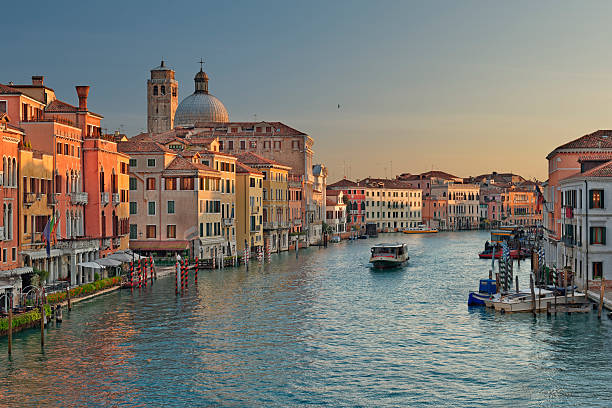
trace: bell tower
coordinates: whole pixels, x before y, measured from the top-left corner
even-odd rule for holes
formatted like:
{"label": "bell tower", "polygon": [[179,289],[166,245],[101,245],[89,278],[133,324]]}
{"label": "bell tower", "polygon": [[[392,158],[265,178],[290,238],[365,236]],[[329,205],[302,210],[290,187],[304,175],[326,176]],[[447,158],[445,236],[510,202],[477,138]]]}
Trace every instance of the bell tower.
{"label": "bell tower", "polygon": [[160,66],[155,68],[150,71],[151,76],[147,83],[147,131],[150,133],[161,133],[174,128],[174,115],[178,105],[178,83],[175,79],[175,71],[165,66],[165,63],[162,59]]}

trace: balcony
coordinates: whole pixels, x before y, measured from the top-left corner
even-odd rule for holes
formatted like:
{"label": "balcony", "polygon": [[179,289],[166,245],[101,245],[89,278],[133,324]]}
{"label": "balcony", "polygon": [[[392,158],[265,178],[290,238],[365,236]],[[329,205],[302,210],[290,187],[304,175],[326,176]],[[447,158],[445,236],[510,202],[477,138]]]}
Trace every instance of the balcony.
{"label": "balcony", "polygon": [[302,225],[302,221],[303,220],[295,218],[297,219],[293,219],[293,225],[296,226],[300,226]]}
{"label": "balcony", "polygon": [[57,199],[56,194],[50,193],[52,194],[47,194],[47,204],[48,206],[52,206],[56,204],[57,204]]}
{"label": "balcony", "polygon": [[256,214],[260,212],[260,207],[258,206],[252,206],[250,209],[251,214]]}
{"label": "balcony", "polygon": [[565,236],[561,238],[563,243],[566,247],[574,247],[576,244],[576,239],[572,236]]}
{"label": "balcony", "polygon": [[37,199],[37,197],[36,193],[30,192],[24,194],[24,204],[28,207],[32,205]]}
{"label": "balcony", "polygon": [[264,222],[263,224],[263,228],[266,229],[278,229],[278,222],[274,221],[270,221],[272,222]]}
{"label": "balcony", "polygon": [[5,233],[4,235],[5,227],[0,227],[0,241],[3,241],[5,238]]}
{"label": "balcony", "polygon": [[120,195],[117,193],[113,193],[112,196],[112,203],[114,206],[119,205],[121,201],[120,200]]}
{"label": "balcony", "polygon": [[287,221],[282,221],[278,223],[280,228],[288,228],[290,227],[290,223]]}
{"label": "balcony", "polygon": [[80,205],[84,205],[88,203],[88,193],[84,192],[72,192],[74,193],[69,193],[70,197],[70,200],[71,204]]}
{"label": "balcony", "polygon": [[223,218],[223,225],[227,227],[230,226],[234,225],[234,219],[232,218]]}
{"label": "balcony", "polygon": [[347,220],[346,218],[339,218],[339,220],[338,220],[340,224],[344,224],[348,221]]}
{"label": "balcony", "polygon": [[101,206],[105,206],[109,204],[109,193],[107,192],[101,192],[100,195],[101,196],[100,201]]}

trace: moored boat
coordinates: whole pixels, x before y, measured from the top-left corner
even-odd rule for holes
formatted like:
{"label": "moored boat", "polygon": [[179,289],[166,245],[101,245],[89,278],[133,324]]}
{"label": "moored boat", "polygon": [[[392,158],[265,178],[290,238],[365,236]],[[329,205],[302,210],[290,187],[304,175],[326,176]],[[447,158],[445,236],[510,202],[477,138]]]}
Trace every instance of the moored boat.
{"label": "moored boat", "polygon": [[404,230],[403,229],[403,233],[408,234],[418,234],[433,233],[437,233],[438,231],[437,229],[428,227],[424,224],[420,224],[416,227],[411,227]]}
{"label": "moored boat", "polygon": [[402,243],[383,243],[375,245],[371,249],[371,256],[369,262],[373,264],[374,267],[379,268],[387,268],[400,266],[407,262],[409,259],[407,252],[407,245]]}
{"label": "moored boat", "polygon": [[[522,291],[501,296],[495,296],[490,301],[485,303],[494,307],[496,311],[501,311],[502,313],[511,312],[529,312],[533,310],[533,300],[531,292]],[[542,312],[547,310],[549,304],[554,305],[555,302],[560,303],[564,302],[566,296],[555,296],[555,292],[545,289],[535,288],[535,308],[536,312]],[[573,296],[568,296],[568,300],[576,304],[586,302],[586,297],[584,293],[575,291]]]}
{"label": "moored boat", "polygon": [[497,292],[496,281],[492,279],[481,279],[479,283],[479,288],[478,292],[473,291],[469,293],[468,302],[468,306],[485,306],[485,301],[490,299],[492,295],[493,295]]}

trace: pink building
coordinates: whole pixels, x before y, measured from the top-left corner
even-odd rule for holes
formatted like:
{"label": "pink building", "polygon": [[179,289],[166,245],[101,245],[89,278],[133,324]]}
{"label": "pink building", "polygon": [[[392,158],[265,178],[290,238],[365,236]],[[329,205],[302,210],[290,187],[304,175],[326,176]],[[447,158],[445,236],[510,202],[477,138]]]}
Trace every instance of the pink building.
{"label": "pink building", "polygon": [[365,188],[357,183],[347,179],[343,179],[326,187],[328,191],[336,190],[338,191],[342,191],[345,203],[346,203],[346,230],[349,234],[352,231],[360,234],[365,232],[366,218],[366,201]]}

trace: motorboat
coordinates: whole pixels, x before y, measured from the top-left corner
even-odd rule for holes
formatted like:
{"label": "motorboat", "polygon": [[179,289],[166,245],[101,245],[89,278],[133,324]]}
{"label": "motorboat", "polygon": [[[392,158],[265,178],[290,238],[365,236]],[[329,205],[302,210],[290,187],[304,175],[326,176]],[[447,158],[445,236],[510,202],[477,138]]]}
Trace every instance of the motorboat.
{"label": "motorboat", "polygon": [[[491,259],[494,255],[495,259],[497,259],[501,258],[502,254],[502,250],[500,249],[497,250],[493,256],[493,249],[489,248],[479,253],[479,258],[482,259]],[[522,260],[523,259],[527,256],[526,255],[517,249],[513,249],[509,251],[510,253],[510,258],[513,259],[519,259],[519,256]]]}
{"label": "motorboat", "polygon": [[416,227],[411,227],[404,230],[403,229],[403,233],[408,234],[421,234],[434,233],[438,233],[438,230],[434,228],[430,228],[425,225],[426,224],[420,224]]}
{"label": "motorboat", "polygon": [[[531,292],[523,291],[502,295],[496,294],[489,300],[485,301],[486,305],[492,307],[497,311],[504,313],[519,312],[529,312],[533,310],[533,300]],[[565,296],[560,296],[554,291],[538,288],[534,289],[535,299],[535,308],[536,312],[547,311],[549,303],[552,307],[555,303],[561,303],[565,302]],[[581,292],[575,291],[573,295],[568,295],[568,301],[578,304],[586,302],[586,295]]]}
{"label": "motorboat", "polygon": [[387,268],[400,266],[407,262],[409,259],[407,252],[407,245],[402,243],[383,243],[375,245],[371,249],[371,256],[369,262],[373,264],[374,267],[379,268]]}
{"label": "motorboat", "polygon": [[478,292],[473,291],[469,293],[468,302],[468,306],[485,306],[485,301],[490,299],[497,291],[496,282],[494,279],[481,279],[479,283],[479,288]]}
{"label": "motorboat", "polygon": [[329,240],[333,243],[337,243],[341,242],[341,237],[337,235],[334,236]]}

